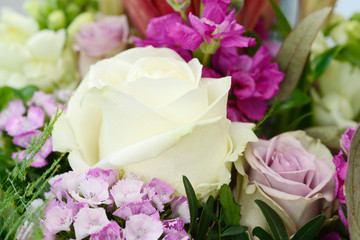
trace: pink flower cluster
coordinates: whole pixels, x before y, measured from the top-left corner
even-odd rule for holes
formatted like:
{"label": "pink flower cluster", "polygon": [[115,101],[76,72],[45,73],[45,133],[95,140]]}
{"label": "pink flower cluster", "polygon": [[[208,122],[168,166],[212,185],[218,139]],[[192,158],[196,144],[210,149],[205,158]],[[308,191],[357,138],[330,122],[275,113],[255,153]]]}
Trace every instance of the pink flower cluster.
{"label": "pink flower cluster", "polygon": [[154,177],[147,185],[133,174],[128,176],[124,176],[121,180],[117,180],[117,170],[104,170],[97,168],[86,171],[72,171],[56,176],[50,180],[51,192],[55,197],[46,207],[43,224],[46,239],[55,239],[57,234],[62,234],[66,232],[71,236],[77,239],[82,239],[88,237],[92,240],[103,239],[166,239],[190,239],[183,226],[190,221],[188,205],[186,197],[173,196],[174,190],[171,186]]}
{"label": "pink flower cluster", "polygon": [[244,54],[239,55],[236,48],[221,48],[213,55],[212,62],[214,69],[224,74],[232,77],[232,86],[229,94],[228,109],[228,118],[233,121],[241,121],[245,122],[254,120],[258,120],[263,118],[267,109],[266,100],[270,99],[276,95],[279,89],[279,85],[284,77],[284,73],[280,72],[276,63],[272,63],[270,54],[266,47],[262,45],[253,57]]}
{"label": "pink flower cluster", "polygon": [[[333,161],[336,167],[336,173],[334,176],[335,181],[336,185],[335,192],[335,197],[338,201],[339,199],[340,204],[346,204],[346,201],[344,193],[344,189],[346,177],[347,168],[348,164],[346,160],[345,161],[345,154],[347,155],[349,154],[351,140],[356,130],[357,129],[349,128],[342,135],[340,140],[340,144],[345,153],[343,151],[340,151],[339,154],[334,157]],[[341,220],[348,229],[348,223],[346,217],[345,217],[340,205],[339,204],[338,212]]]}
{"label": "pink flower cluster", "polygon": [[187,61],[191,59],[191,54],[186,50],[195,51],[204,43],[210,44],[216,42],[223,47],[246,47],[255,45],[255,39],[241,36],[245,31],[244,27],[236,23],[236,18],[235,9],[228,11],[231,0],[203,0],[204,7],[201,19],[190,12],[187,18],[188,24],[176,13],[168,14],[157,18],[153,18],[148,24],[146,33],[148,37],[144,40],[136,38],[134,40],[137,47],[152,45],[156,47],[167,47],[176,51]]}
{"label": "pink flower cluster", "polygon": [[[30,102],[27,103],[28,109],[25,106],[21,100],[15,100],[9,103],[7,107],[0,113],[0,131],[4,131],[11,137],[14,144],[22,148],[26,148],[30,146],[31,142],[42,134],[41,128],[43,128],[46,115],[50,118],[55,114],[57,108],[61,109],[63,106],[55,101],[55,96],[39,91],[35,92]],[[47,163],[46,158],[52,151],[52,142],[51,138],[48,138],[40,151],[34,156],[33,161],[30,166],[38,168],[45,166]],[[12,158],[22,161],[25,157],[25,150],[21,150],[20,152],[15,152],[12,154]]]}

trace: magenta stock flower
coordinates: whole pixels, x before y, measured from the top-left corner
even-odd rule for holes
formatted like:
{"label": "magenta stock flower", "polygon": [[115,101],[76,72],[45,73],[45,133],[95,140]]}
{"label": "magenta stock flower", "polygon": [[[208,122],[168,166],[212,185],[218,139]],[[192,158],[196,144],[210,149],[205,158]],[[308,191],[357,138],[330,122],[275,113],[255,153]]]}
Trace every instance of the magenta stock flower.
{"label": "magenta stock flower", "polygon": [[228,111],[228,118],[233,121],[241,121],[258,120],[264,117],[267,107],[266,101],[276,95],[279,89],[279,84],[285,75],[279,71],[277,63],[271,63],[271,58],[267,49],[263,45],[252,58],[246,55],[238,55],[236,49],[237,48],[220,48],[214,55],[212,59],[214,68],[224,74],[232,76],[232,86],[229,94]]}
{"label": "magenta stock flower", "polygon": [[[147,27],[147,37],[144,41],[139,38],[134,38],[135,46],[138,47],[143,47],[151,45],[155,47],[166,47],[172,49],[182,56],[186,61],[190,61],[192,57],[189,51],[180,47],[172,37],[170,36],[171,28],[178,26],[176,25],[186,26],[185,22],[182,19],[178,14],[172,13],[173,14],[168,14],[160,17],[154,18],[150,21]],[[196,41],[191,41],[188,43],[192,49],[191,44],[199,45],[196,43],[203,40],[197,38]]]}
{"label": "magenta stock flower", "polygon": [[351,140],[353,136],[355,133],[356,129],[352,128],[348,128],[342,135],[340,140],[340,144],[341,146],[347,154],[348,154],[350,150],[350,146]]}
{"label": "magenta stock flower", "polygon": [[204,7],[203,16],[200,18],[190,12],[188,18],[189,24],[185,23],[181,17],[175,13],[170,14],[155,18],[150,21],[147,27],[147,37],[144,41],[137,38],[134,39],[136,47],[152,45],[156,47],[168,47],[178,52],[185,60],[189,61],[191,57],[190,53],[185,50],[195,51],[199,49],[200,45],[206,42],[208,45],[215,44],[212,51],[216,50],[220,45],[223,47],[246,47],[255,45],[255,39],[241,36],[245,31],[244,27],[236,23],[235,9],[228,12],[228,8],[231,3],[229,0],[203,0]]}

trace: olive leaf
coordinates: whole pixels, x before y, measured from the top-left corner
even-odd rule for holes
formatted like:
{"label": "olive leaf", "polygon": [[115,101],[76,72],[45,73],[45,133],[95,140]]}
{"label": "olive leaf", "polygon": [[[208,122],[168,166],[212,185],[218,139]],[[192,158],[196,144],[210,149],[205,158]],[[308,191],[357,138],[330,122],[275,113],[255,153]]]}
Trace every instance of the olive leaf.
{"label": "olive leaf", "polygon": [[280,102],[286,100],[290,96],[297,85],[301,76],[308,58],[311,46],[322,24],[330,13],[332,8],[327,7],[316,11],[309,15],[301,21],[297,27],[292,30],[289,34],[282,45],[276,60],[279,66],[280,71],[284,72],[285,76],[282,82],[281,82],[277,96]]}
{"label": "olive leaf", "polygon": [[345,189],[347,206],[348,214],[347,213],[351,239],[360,239],[360,188],[359,184],[360,180],[360,131],[358,127],[351,141],[346,178],[345,185]]}

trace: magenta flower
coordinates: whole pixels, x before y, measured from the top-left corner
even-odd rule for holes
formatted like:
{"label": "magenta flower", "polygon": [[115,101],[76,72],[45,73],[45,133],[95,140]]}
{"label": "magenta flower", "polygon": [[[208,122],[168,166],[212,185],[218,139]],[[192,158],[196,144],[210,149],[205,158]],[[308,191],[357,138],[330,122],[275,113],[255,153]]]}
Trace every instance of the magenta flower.
{"label": "magenta flower", "polygon": [[264,117],[267,107],[266,101],[276,95],[279,89],[279,84],[285,75],[279,71],[276,63],[271,63],[271,58],[267,49],[263,45],[252,58],[246,55],[238,55],[235,48],[220,48],[214,55],[212,60],[214,68],[226,75],[232,76],[232,86],[229,94],[228,111],[228,118],[233,121],[241,121],[258,120]]}
{"label": "magenta flower", "polygon": [[335,165],[336,169],[336,173],[334,176],[336,186],[335,191],[335,198],[339,200],[340,203],[346,203],[344,192],[344,188],[346,176],[347,166],[348,165],[343,156],[343,152],[341,151],[340,150],[339,154],[334,157],[333,161]]}
{"label": "magenta flower", "polygon": [[252,46],[256,44],[255,39],[241,36],[245,31],[244,27],[236,23],[235,9],[232,9],[228,14],[227,10],[232,1],[224,0],[203,0],[204,9],[202,18],[199,18],[191,13],[189,15],[189,21],[191,25],[195,31],[210,44],[212,39],[216,40],[220,40],[220,45],[223,47],[245,47]]}
{"label": "magenta flower", "polygon": [[[170,36],[170,32],[172,28],[176,27],[177,25],[186,26],[186,24],[178,14],[174,13],[168,14],[163,16],[151,19],[147,27],[147,37],[144,41],[139,38],[133,38],[136,47],[143,47],[151,45],[155,47],[166,47],[171,49],[175,51],[180,55],[187,61],[191,61],[192,57],[189,51],[180,47],[178,43]],[[194,48],[190,45],[193,44],[198,45],[198,41],[199,42],[203,40],[198,38],[194,41],[189,41],[189,48]]]}

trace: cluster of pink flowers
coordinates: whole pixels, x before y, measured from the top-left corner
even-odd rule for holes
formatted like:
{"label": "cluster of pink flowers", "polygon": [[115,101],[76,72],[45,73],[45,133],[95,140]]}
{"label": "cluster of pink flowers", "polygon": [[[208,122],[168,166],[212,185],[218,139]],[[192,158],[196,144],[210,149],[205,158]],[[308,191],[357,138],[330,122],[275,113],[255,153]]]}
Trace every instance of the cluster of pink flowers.
{"label": "cluster of pink flowers", "polygon": [[208,45],[216,43],[215,50],[218,46],[227,47],[246,47],[255,45],[255,39],[241,36],[245,31],[244,27],[236,23],[236,18],[235,9],[228,11],[231,0],[203,0],[204,7],[201,19],[190,12],[187,18],[188,25],[176,12],[152,19],[149,23],[146,30],[147,38],[143,40],[136,38],[134,40],[137,47],[152,45],[156,47],[167,47],[176,51],[187,61],[192,58],[188,50],[195,51],[203,44]]}
{"label": "cluster of pink flowers", "polygon": [[174,188],[160,180],[155,178],[146,184],[134,174],[125,175],[121,180],[117,180],[117,170],[103,170],[98,168],[87,171],[72,171],[56,176],[50,180],[51,190],[50,194],[53,195],[53,200],[46,206],[44,218],[42,222],[46,239],[55,239],[57,234],[66,234],[72,238],[81,239],[88,237],[92,240],[99,239],[112,239],[116,240],[129,239],[191,239],[183,228],[190,220],[187,198],[174,196]]}
{"label": "cluster of pink flowers", "polygon": [[[45,117],[50,118],[54,115],[58,108],[62,110],[63,105],[56,102],[55,96],[50,94],[45,94],[42,90],[34,93],[33,98],[27,103],[28,109],[24,104],[22,100],[15,100],[10,102],[7,106],[0,114],[0,131],[3,131],[12,138],[13,144],[22,148],[28,148],[33,140],[43,133],[40,129],[44,127]],[[38,168],[45,166],[47,163],[46,158],[52,151],[52,141],[50,136],[46,141],[41,150],[34,156],[33,161],[30,166]],[[23,149],[19,152],[15,152],[12,154],[12,158],[21,161],[25,158],[25,149]]]}

